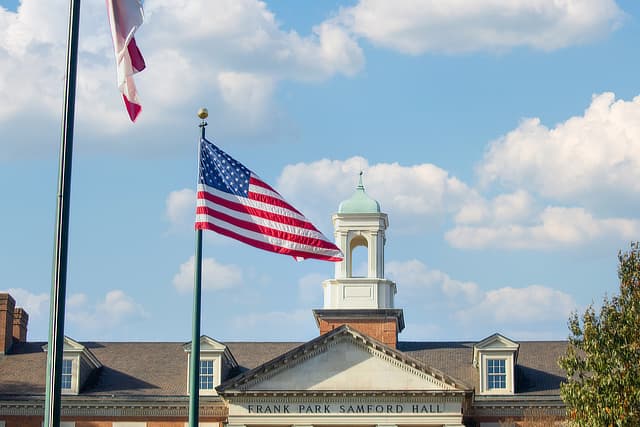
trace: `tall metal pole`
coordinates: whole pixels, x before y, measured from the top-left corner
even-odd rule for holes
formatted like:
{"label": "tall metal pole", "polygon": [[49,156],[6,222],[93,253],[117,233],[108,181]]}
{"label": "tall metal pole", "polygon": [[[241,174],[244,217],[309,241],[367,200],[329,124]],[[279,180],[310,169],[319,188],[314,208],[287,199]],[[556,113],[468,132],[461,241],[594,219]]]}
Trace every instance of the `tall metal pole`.
{"label": "tall metal pole", "polygon": [[50,318],[47,356],[46,397],[44,419],[44,427],[59,427],[61,411],[61,372],[63,356],[67,263],[71,175],[72,165],[73,139],[75,108],[75,98],[80,9],[80,0],[70,0],[67,52],[66,84],[64,96],[62,138],[60,148],[55,240],[50,305]]}
{"label": "tall metal pole", "polygon": [[[189,427],[198,427],[199,419],[199,394],[200,386],[199,382],[200,364],[200,333],[201,311],[201,283],[202,261],[202,229],[196,229],[196,241],[194,267],[194,288],[192,318],[192,334],[189,379],[189,390],[190,395],[189,406]],[[206,109],[202,109],[197,113],[202,121],[199,126],[201,129],[201,139],[205,139],[205,128],[208,123],[204,120],[208,117],[208,113]],[[198,151],[198,168],[200,168],[200,141]]]}

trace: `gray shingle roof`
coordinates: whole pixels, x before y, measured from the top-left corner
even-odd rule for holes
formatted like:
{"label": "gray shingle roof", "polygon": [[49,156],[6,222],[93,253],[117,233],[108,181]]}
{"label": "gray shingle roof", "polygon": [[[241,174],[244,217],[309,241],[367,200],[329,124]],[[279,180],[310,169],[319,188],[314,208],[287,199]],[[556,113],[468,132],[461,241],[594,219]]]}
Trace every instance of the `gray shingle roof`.
{"label": "gray shingle roof", "polygon": [[[186,395],[187,367],[187,356],[182,347],[183,343],[151,342],[83,342],[103,365],[99,374],[80,394],[92,396],[104,395],[171,396]],[[557,341],[535,342],[520,342],[518,361],[516,392],[520,395],[559,395],[559,383],[565,378],[556,362],[566,347],[566,342]],[[41,348],[44,342],[16,343],[10,354],[0,357],[0,395],[43,395],[45,388],[45,375],[46,355]],[[417,360],[446,374],[473,386],[478,384],[478,372],[472,365],[473,353],[473,342],[398,342],[398,350]],[[225,342],[239,364],[238,374],[255,368],[303,344],[294,342]]]}
{"label": "gray shingle roof", "polygon": [[[520,395],[559,395],[559,388],[561,381],[565,380],[566,376],[557,364],[557,360],[565,352],[567,341],[519,341],[520,345],[516,370],[516,393]],[[440,370],[469,384],[477,385],[479,380],[478,375],[478,370],[472,366],[474,342],[398,342],[398,349]]]}

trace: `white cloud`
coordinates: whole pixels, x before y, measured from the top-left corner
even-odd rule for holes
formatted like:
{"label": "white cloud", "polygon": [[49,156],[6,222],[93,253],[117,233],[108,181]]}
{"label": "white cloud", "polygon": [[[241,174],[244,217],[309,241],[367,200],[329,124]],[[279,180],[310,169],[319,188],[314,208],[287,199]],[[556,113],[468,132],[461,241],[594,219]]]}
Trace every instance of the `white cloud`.
{"label": "white cloud", "polygon": [[188,189],[183,189],[170,192],[165,203],[165,214],[166,216],[174,227],[181,226],[188,222],[193,222],[195,217],[196,195],[195,191]]}
{"label": "white cloud", "polygon": [[612,92],[593,96],[591,104],[582,116],[572,117],[552,128],[544,127],[538,118],[524,120],[517,128],[495,141],[490,145],[477,171],[484,185],[495,182],[511,187],[522,188],[556,200],[585,203],[603,196],[608,205],[624,204],[631,195],[635,200],[640,192],[640,95],[631,101],[617,100]]}
{"label": "white cloud", "polygon": [[[355,190],[359,171],[364,169],[364,184],[370,196],[380,202],[383,212],[389,213],[394,229],[401,232],[418,231],[436,225],[443,219],[445,214],[457,211],[469,199],[477,196],[474,190],[444,170],[432,164],[427,163],[410,166],[404,166],[397,163],[383,163],[369,165],[367,160],[361,157],[353,157],[343,161],[325,159],[310,163],[301,163],[286,166],[278,179],[278,190],[290,200],[296,200],[295,204],[312,219],[328,217],[327,206],[333,212],[337,211],[339,202],[349,197]],[[326,188],[333,188],[333,192],[327,192]],[[353,182],[352,186],[344,184]]]}
{"label": "white cloud", "polygon": [[[211,290],[224,289],[238,286],[242,284],[243,278],[242,270],[237,265],[228,265],[222,264],[212,258],[204,258],[202,261],[201,285],[203,290]],[[189,260],[180,265],[179,271],[173,278],[173,284],[178,291],[183,292],[187,292],[192,291],[194,283],[194,269],[195,259],[193,255]]]}
{"label": "white cloud", "polygon": [[476,283],[468,281],[460,281],[452,278],[447,274],[441,271],[433,269],[429,269],[424,263],[416,259],[405,261],[392,261],[387,263],[386,270],[389,278],[395,281],[398,285],[402,287],[403,292],[407,292],[414,295],[419,292],[438,290],[443,295],[449,298],[459,298],[461,295],[467,301],[474,301],[480,296],[480,289]]}
{"label": "white cloud", "polygon": [[88,297],[83,294],[73,295],[68,299],[71,303],[66,313],[66,317],[73,326],[79,330],[88,331],[99,334],[110,334],[111,330],[127,325],[131,323],[148,317],[148,314],[142,305],[138,303],[130,296],[121,290],[112,290],[106,293],[104,299],[94,304],[90,303]]}
{"label": "white cloud", "polygon": [[[570,294],[548,287],[539,285],[523,287],[506,287],[484,290],[475,282],[458,280],[439,270],[429,268],[421,260],[414,259],[405,261],[392,261],[387,264],[388,277],[396,282],[398,289],[398,300],[410,300],[414,308],[420,307],[415,302],[422,301],[422,310],[428,314],[428,319],[438,318],[442,322],[450,322],[449,329],[457,328],[465,339],[478,339],[493,332],[500,331],[516,339],[532,339],[541,334],[548,338],[557,338],[556,334],[548,331],[555,331],[559,322],[565,323],[569,313],[577,308],[576,302]],[[448,337],[440,335],[440,330],[428,322],[416,326],[427,331],[427,336],[434,336],[444,340]],[[408,335],[404,339],[424,339],[425,334],[418,334],[412,329],[407,328]],[[407,313],[407,320],[413,317]]]}
{"label": "white cloud", "polygon": [[[146,0],[146,22],[135,35],[148,67],[135,78],[144,110],[135,127],[148,131],[159,124],[170,125],[185,109],[194,110],[193,99],[206,99],[210,108],[226,112],[209,119],[221,133],[276,129],[281,126],[272,122],[282,117],[273,104],[273,93],[277,82],[284,80],[323,81],[337,74],[354,75],[364,66],[362,50],[343,28],[322,23],[311,29],[311,34],[303,37],[295,31],[284,29],[264,2],[256,0],[190,1]],[[15,118],[25,115],[38,116],[41,123],[57,124],[61,109],[65,65],[67,8],[64,0],[22,0],[17,12],[0,9],[0,133],[5,134]],[[76,98],[79,132],[85,126],[103,134],[91,139],[95,145],[131,127],[116,88],[113,51],[103,2],[87,2],[82,9]],[[2,144],[0,151],[11,154],[18,149]],[[28,144],[12,144],[23,147]]]}
{"label": "white cloud", "polygon": [[615,29],[625,16],[613,0],[572,0],[566,1],[530,0],[477,0],[473,1],[455,0],[446,1],[398,0],[391,2],[384,0],[360,0],[356,6],[342,9],[336,20],[356,34],[367,38],[375,44],[406,53],[416,55],[428,52],[443,52],[452,53],[476,51],[501,51],[520,46],[525,46],[541,50],[553,50],[599,38]]}
{"label": "white cloud", "polygon": [[10,288],[5,291],[2,291],[10,294],[16,302],[16,307],[20,307],[24,309],[30,317],[36,317],[47,316],[49,308],[48,306],[49,302],[49,295],[45,293],[37,294],[31,292],[25,289],[19,288]]}
{"label": "white cloud", "polygon": [[505,287],[486,292],[483,298],[475,305],[462,308],[456,313],[456,317],[464,323],[477,323],[505,328],[511,328],[515,324],[523,324],[566,321],[571,311],[576,309],[576,304],[573,298],[564,292],[540,285],[532,285],[524,288]]}
{"label": "white cloud", "polygon": [[222,72],[218,74],[218,81],[220,92],[225,103],[239,114],[245,114],[245,119],[248,125],[264,120],[266,114],[274,108],[271,104],[271,99],[275,84],[274,80],[267,76],[262,76],[250,73],[226,72]]}
{"label": "white cloud", "polygon": [[77,293],[70,295],[67,299],[67,307],[71,309],[79,309],[88,305],[89,301],[88,296],[83,293]]}
{"label": "white cloud", "polygon": [[582,208],[547,207],[538,216],[533,225],[512,223],[506,224],[493,224],[473,226],[460,225],[447,232],[445,236],[447,241],[453,246],[458,248],[477,249],[492,247],[511,249],[551,249],[563,247],[575,247],[605,240],[615,240],[626,241],[635,239],[640,233],[640,221],[635,219],[621,218],[596,218],[590,213]]}
{"label": "white cloud", "polygon": [[499,224],[510,223],[516,221],[526,220],[531,215],[534,202],[531,196],[526,192],[521,189],[513,193],[497,195],[493,200],[489,201],[479,197],[471,198],[460,209],[455,216],[455,222],[459,224],[490,223]]}

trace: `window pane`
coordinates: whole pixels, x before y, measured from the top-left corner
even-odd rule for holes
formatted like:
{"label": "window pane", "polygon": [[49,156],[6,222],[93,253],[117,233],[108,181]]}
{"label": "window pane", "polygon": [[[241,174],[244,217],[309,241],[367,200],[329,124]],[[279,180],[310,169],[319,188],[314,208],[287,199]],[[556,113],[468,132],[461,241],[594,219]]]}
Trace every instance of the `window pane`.
{"label": "window pane", "polygon": [[200,360],[200,389],[208,390],[212,390],[214,388],[213,365],[214,360]]}
{"label": "window pane", "polygon": [[487,359],[487,389],[506,389],[506,359]]}
{"label": "window pane", "polygon": [[68,359],[63,359],[62,364],[61,389],[71,389],[72,379],[72,360]]}

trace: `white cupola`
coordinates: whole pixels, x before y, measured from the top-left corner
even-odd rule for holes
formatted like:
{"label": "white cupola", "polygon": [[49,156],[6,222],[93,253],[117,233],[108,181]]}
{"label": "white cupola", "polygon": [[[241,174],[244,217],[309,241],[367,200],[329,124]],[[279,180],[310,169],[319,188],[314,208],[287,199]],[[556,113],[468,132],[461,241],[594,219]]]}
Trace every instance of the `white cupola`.
{"label": "white cupola", "polygon": [[[340,203],[337,213],[332,216],[336,244],[342,251],[344,255],[344,260],[335,264],[335,278],[323,281],[324,309],[386,309],[394,307],[395,283],[384,278],[384,248],[386,240],[385,231],[388,226],[388,215],[380,212],[380,204],[366,193],[363,184],[361,171],[358,185],[354,194],[348,199]],[[364,277],[357,277],[354,273],[354,250],[364,246],[367,256],[367,267]]]}
{"label": "white cupola", "polygon": [[[394,296],[396,292],[396,284],[384,277],[384,248],[386,240],[385,233],[388,226],[387,214],[381,212],[379,203],[367,195],[363,185],[361,172],[355,193],[348,199],[340,203],[337,213],[332,216],[334,228],[335,243],[342,250],[344,257],[342,261],[335,264],[334,278],[323,281],[324,307],[313,311],[321,335],[343,325],[347,325],[391,347],[396,348],[398,333],[404,329],[404,318],[402,309],[394,309]],[[354,275],[354,251],[362,249],[363,246],[367,256],[365,274],[361,276]]]}

